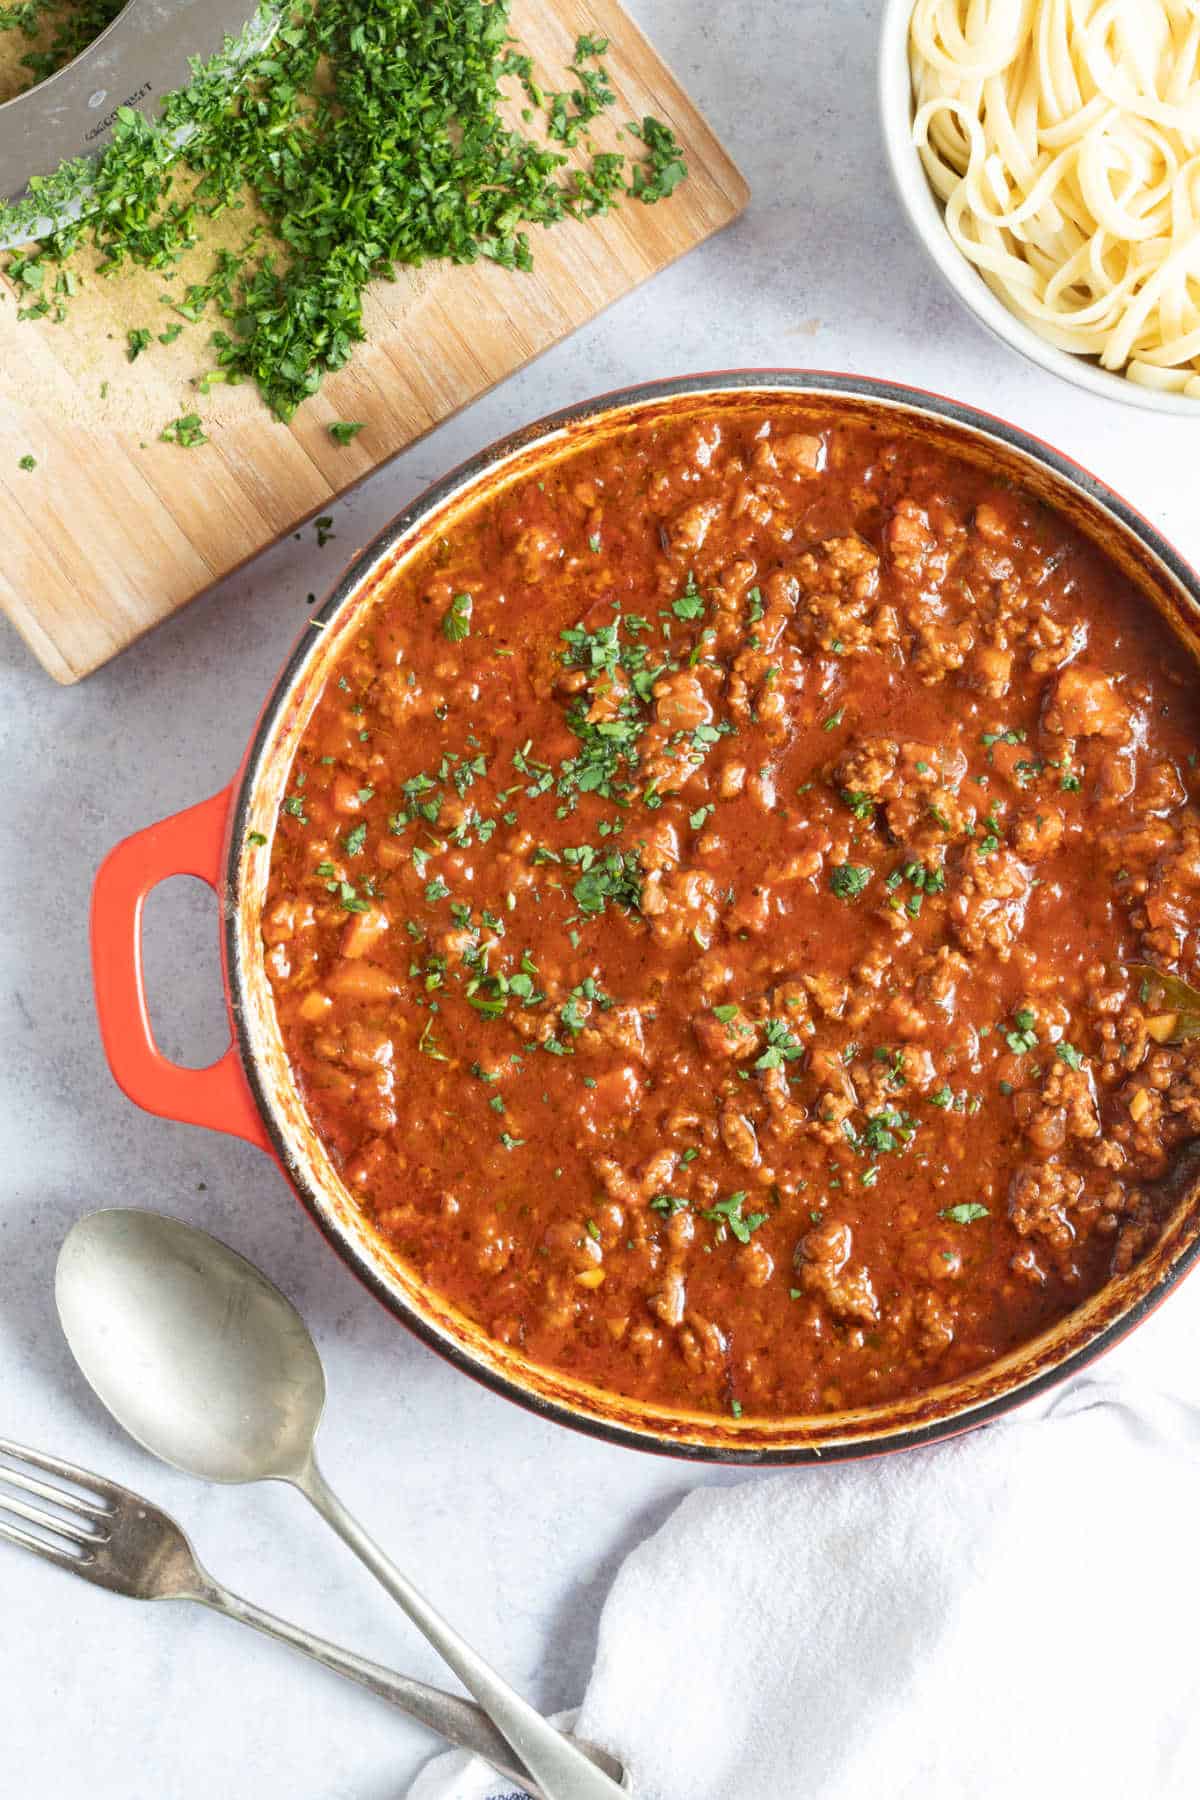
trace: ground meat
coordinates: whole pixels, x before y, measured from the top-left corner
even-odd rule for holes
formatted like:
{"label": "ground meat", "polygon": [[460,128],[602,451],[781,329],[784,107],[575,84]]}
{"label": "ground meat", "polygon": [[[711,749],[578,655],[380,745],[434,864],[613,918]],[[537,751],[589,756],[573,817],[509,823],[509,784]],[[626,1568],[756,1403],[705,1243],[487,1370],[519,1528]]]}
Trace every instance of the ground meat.
{"label": "ground meat", "polygon": [[821,1300],[836,1320],[875,1324],[879,1317],[879,1308],[869,1275],[863,1266],[850,1263],[853,1241],[851,1228],[843,1223],[830,1221],[807,1233],[798,1245],[795,1258],[796,1278],[801,1289]]}
{"label": "ground meat", "polygon": [[1002,848],[984,857],[972,843],[953,858],[948,913],[957,938],[966,952],[976,954],[990,950],[1003,962],[1008,960],[1023,927],[1032,878],[1028,867],[1014,854]]}
{"label": "ground meat", "polygon": [[761,1161],[756,1133],[752,1123],[745,1113],[727,1105],[720,1114],[720,1129],[723,1142],[734,1160],[746,1168],[755,1168]]}
{"label": "ground meat", "polygon": [[1076,1233],[1071,1217],[1072,1208],[1077,1205],[1084,1187],[1082,1174],[1052,1163],[1019,1167],[1011,1178],[1008,1194],[1008,1216],[1016,1231],[1023,1237],[1033,1236],[1039,1238],[1053,1251],[1066,1251],[1074,1242]]}
{"label": "ground meat", "polygon": [[952,1307],[930,1290],[925,1290],[917,1296],[915,1304],[915,1334],[920,1348],[927,1356],[936,1356],[948,1349],[954,1341],[955,1333]]}
{"label": "ground meat", "polygon": [[1070,1139],[1088,1141],[1099,1136],[1101,1127],[1092,1077],[1086,1069],[1072,1069],[1059,1060],[1051,1063],[1040,1091],[1026,1090],[1017,1096],[1016,1114],[1031,1143],[1040,1155],[1048,1156],[1059,1149]]}
{"label": "ground meat", "polygon": [[830,539],[800,559],[793,572],[801,593],[796,612],[805,640],[840,655],[876,648],[895,639],[895,621],[888,608],[875,607],[879,584],[879,555],[858,536]]}
{"label": "ground meat", "polygon": [[1043,716],[1046,731],[1071,737],[1097,736],[1121,742],[1127,740],[1130,730],[1129,712],[1118,694],[1112,678],[1095,669],[1073,664],[1060,675],[1049,695]]}
{"label": "ground meat", "polygon": [[1151,872],[1139,921],[1149,955],[1167,966],[1183,965],[1186,970],[1200,969],[1200,817],[1189,813],[1171,849],[1157,860]]}
{"label": "ground meat", "polygon": [[1026,862],[1039,861],[1053,854],[1061,844],[1065,829],[1065,821],[1061,810],[1049,803],[1036,808],[1025,809],[1014,818],[1012,828],[1012,845],[1018,856]]}

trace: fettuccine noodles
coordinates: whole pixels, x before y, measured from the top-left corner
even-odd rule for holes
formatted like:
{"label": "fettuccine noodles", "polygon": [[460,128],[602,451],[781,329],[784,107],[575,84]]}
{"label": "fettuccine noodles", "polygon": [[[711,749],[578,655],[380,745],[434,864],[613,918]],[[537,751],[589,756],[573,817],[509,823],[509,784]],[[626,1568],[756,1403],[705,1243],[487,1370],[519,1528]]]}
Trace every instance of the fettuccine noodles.
{"label": "fettuccine noodles", "polygon": [[1151,387],[1200,396],[1200,0],[914,0],[909,49],[915,103],[914,140],[954,241],[1012,312],[1051,343]]}

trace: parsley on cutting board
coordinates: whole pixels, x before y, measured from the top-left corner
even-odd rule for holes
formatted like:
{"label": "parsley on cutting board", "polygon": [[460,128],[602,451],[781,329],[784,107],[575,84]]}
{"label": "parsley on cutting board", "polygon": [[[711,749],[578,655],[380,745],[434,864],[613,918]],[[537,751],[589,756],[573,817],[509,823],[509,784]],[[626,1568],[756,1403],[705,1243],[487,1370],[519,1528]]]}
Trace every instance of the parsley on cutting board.
{"label": "parsley on cutting board", "polygon": [[[564,91],[546,93],[509,33],[510,0],[308,0],[290,10],[270,43],[250,53],[241,80],[232,83],[224,55],[198,67],[190,85],[166,97],[156,124],[129,108],[120,108],[110,142],[96,163],[65,164],[14,208],[0,209],[0,233],[29,228],[93,187],[84,215],[9,260],[5,272],[23,297],[45,287],[49,265],[66,265],[84,243],[101,253],[101,273],[117,277],[127,263],[168,272],[204,233],[205,219],[251,200],[268,226],[249,229],[239,249],[217,251],[208,279],[162,297],[185,323],[213,320],[212,363],[196,386],[252,381],[275,415],[288,420],[364,337],[362,299],[368,283],[435,258],[466,264],[485,258],[515,270],[533,266],[527,227],[602,214],[626,196],[650,205],[668,197],[688,173],[673,133],[653,117],[627,124],[617,140],[635,151],[597,149],[591,131],[616,101],[603,64],[608,40],[580,37]],[[206,441],[189,414],[163,435],[184,446]],[[515,109],[526,123],[541,115],[546,136],[528,135],[509,121]],[[351,435],[349,422],[331,434],[341,443]],[[182,130],[191,134],[177,151],[171,139]],[[576,145],[587,160],[574,162],[565,152]]]}

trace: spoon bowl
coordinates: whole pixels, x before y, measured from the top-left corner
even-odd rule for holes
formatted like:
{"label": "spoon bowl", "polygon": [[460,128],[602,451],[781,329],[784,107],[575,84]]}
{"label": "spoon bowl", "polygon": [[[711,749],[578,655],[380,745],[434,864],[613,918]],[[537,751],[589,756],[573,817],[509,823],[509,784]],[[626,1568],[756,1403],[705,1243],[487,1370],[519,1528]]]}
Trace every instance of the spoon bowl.
{"label": "spoon bowl", "polygon": [[243,1483],[266,1479],[295,1480],[306,1469],[325,1400],[325,1378],[317,1351],[302,1318],[284,1295],[244,1258],[206,1233],[153,1212],[112,1208],[84,1217],[73,1226],[62,1247],[56,1273],[56,1302],[67,1341],[84,1375],[110,1412],[145,1449],[183,1471],[217,1483]]}

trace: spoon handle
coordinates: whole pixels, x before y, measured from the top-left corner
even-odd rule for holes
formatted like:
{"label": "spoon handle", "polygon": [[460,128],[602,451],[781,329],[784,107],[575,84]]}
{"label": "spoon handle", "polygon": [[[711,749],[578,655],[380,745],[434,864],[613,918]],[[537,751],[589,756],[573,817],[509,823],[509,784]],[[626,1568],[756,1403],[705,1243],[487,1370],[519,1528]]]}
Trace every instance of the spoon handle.
{"label": "spoon handle", "polygon": [[473,1695],[540,1784],[548,1800],[622,1800],[622,1789],[510,1687],[430,1605],[351,1515],[329,1487],[313,1459],[293,1482],[387,1591]]}
{"label": "spoon handle", "polygon": [[473,1702],[408,1677],[336,1645],[211,1582],[193,1596],[209,1608],[293,1648],[329,1670],[360,1685],[411,1716],[450,1743],[475,1753],[503,1774],[528,1789],[533,1800],[544,1800],[532,1777],[484,1711]]}

